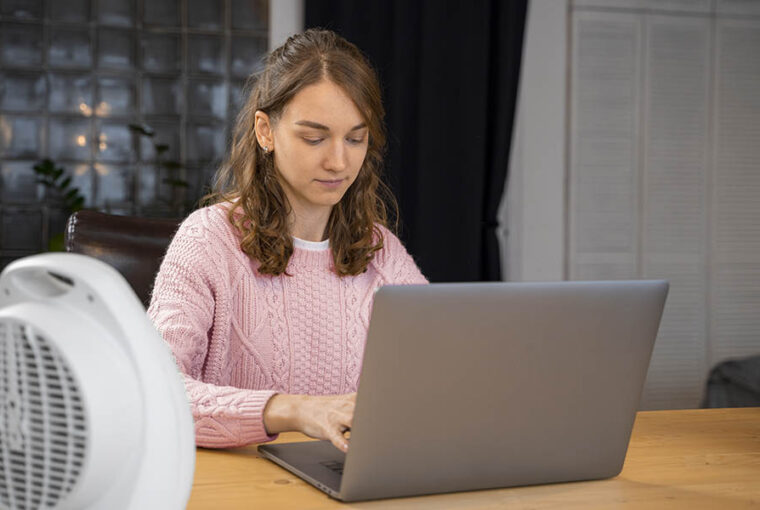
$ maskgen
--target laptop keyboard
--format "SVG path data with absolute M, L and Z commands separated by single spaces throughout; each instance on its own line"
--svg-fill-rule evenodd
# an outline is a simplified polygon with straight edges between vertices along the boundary
M 327 461 L 319 463 L 337 474 L 342 475 L 343 473 L 344 463 L 339 461 Z

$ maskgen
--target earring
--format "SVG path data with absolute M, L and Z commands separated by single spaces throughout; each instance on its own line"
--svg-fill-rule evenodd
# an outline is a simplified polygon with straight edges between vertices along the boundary
M 265 153 L 268 153 L 269 149 L 269 147 L 267 146 L 263 146 L 263 149 Z

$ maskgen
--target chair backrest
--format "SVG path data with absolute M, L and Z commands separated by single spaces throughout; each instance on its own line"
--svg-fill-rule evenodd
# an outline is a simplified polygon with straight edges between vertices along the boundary
M 65 237 L 65 251 L 88 255 L 110 264 L 123 275 L 146 307 L 149 303 L 154 279 L 167 248 L 181 220 L 177 219 L 163 219 L 119 216 L 88 210 L 82 210 L 71 215 L 68 221 Z

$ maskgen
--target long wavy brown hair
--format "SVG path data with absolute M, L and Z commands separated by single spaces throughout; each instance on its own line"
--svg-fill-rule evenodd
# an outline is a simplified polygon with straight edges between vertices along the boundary
M 264 152 L 257 142 L 254 123 L 255 112 L 259 110 L 267 114 L 275 124 L 289 101 L 303 88 L 327 79 L 342 88 L 356 105 L 368 127 L 368 150 L 357 177 L 340 201 L 333 207 L 326 227 L 332 253 L 334 270 L 339 276 L 354 275 L 364 272 L 376 252 L 383 248 L 383 237 L 378 225 L 389 226 L 389 217 L 393 219 L 393 231 L 398 217 L 397 203 L 389 189 L 380 179 L 385 144 L 384 111 L 378 79 L 370 63 L 357 47 L 332 31 L 319 29 L 309 29 L 290 38 L 267 56 L 263 70 L 251 76 L 248 82 L 248 99 L 238 115 L 229 154 L 218 170 L 214 180 L 213 191 L 203 199 L 205 204 L 228 202 L 235 205 L 228 210 L 228 219 L 240 233 L 242 251 L 259 262 L 258 273 L 274 275 L 286 274 L 286 268 L 293 251 L 293 240 L 289 230 L 290 205 L 278 179 L 272 154 Z

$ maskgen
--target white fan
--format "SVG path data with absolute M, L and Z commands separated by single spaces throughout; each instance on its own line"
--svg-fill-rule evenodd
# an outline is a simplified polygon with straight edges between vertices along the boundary
M 123 277 L 107 264 L 83 255 L 61 253 L 31 256 L 11 263 L 0 276 L 0 508 L 25 509 L 49 508 L 66 509 L 178 509 L 186 507 L 193 480 L 195 453 L 193 422 L 183 384 L 170 351 L 148 318 L 142 305 Z

